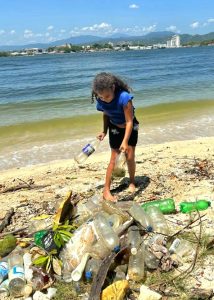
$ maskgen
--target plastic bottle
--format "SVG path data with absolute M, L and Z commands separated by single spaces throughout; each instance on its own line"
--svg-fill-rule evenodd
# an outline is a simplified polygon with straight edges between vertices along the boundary
M 32 284 L 33 290 L 42 290 L 45 285 L 49 282 L 50 278 L 49 278 L 48 274 L 46 274 L 42 268 L 34 267 L 33 266 L 33 271 Z
M 107 218 L 108 221 L 113 230 L 116 231 L 123 222 L 122 217 L 116 214 L 112 214 L 113 215 L 109 215 Z
M 32 264 L 32 256 L 31 254 L 26 252 L 23 256 L 24 268 L 25 275 L 25 279 L 26 279 L 28 283 L 32 283 L 31 282 L 33 275 L 33 270 L 30 268 Z
M 0 284 L 7 278 L 8 274 L 8 263 L 6 262 L 0 262 Z
M 141 206 L 146 212 L 147 210 L 147 208 L 153 206 L 151 207 L 155 206 L 158 207 L 163 214 L 167 214 L 174 213 L 176 211 L 175 207 L 175 203 L 173 199 L 171 198 L 166 198 L 168 199 L 164 199 L 152 201 L 147 202 L 142 204 Z
M 24 273 L 23 259 L 22 255 L 20 251 L 14 251 L 10 256 L 8 260 L 9 270 L 8 276 L 9 280 L 9 288 L 10 294 L 16 297 L 23 295 L 25 286 L 26 284 Z
M 135 281 L 139 281 L 143 279 L 144 277 L 144 254 L 145 256 L 144 248 L 144 244 L 138 251 L 136 255 L 131 255 L 129 259 L 128 270 L 128 278 L 131 280 Z
M 159 261 L 157 257 L 156 259 L 156 256 L 150 251 L 149 251 L 148 247 L 145 247 L 145 266 L 146 264 L 147 268 L 152 269 L 157 269 L 159 265 Z
M 169 229 L 167 223 L 163 214 L 158 207 L 152 206 L 151 206 L 147 208 L 147 212 L 153 221 L 153 227 L 155 232 L 167 235 L 169 234 Z
M 74 157 L 74 159 L 78 164 L 80 164 L 84 163 L 91 154 L 95 152 L 100 144 L 100 140 L 96 138 L 97 139 L 92 140 L 90 143 L 86 144 L 84 148 L 82 148 L 81 152 L 77 155 Z
M 9 294 L 9 280 L 7 279 L 3 281 L 0 285 L 0 299 L 4 299 L 5 296 L 6 298 Z
M 91 258 L 87 263 L 85 269 L 85 277 L 86 281 L 92 281 L 95 276 L 96 276 L 100 266 L 102 262 L 102 260 Z
M 37 217 L 39 218 L 34 218 L 30 220 L 30 223 L 28 228 L 28 232 L 31 234 L 41 230 L 45 230 L 46 229 L 51 228 L 51 227 L 53 224 L 52 217 L 48 217 L 50 216 L 43 218 Z
M 144 227 L 147 232 L 149 232 L 153 231 L 153 223 L 150 217 L 141 207 L 141 206 L 135 203 L 134 203 L 130 209 L 129 208 L 129 212 L 133 218 L 137 221 Z
M 80 216 L 77 218 L 77 222 L 83 222 L 89 218 L 93 216 L 102 209 L 101 204 L 101 202 L 98 196 L 95 195 L 88 199 L 88 201 L 84 203 L 79 203 L 77 206 L 77 212 L 76 214 Z
M 129 226 L 128 233 L 128 245 L 130 245 L 131 254 L 134 255 L 136 255 L 138 250 L 139 249 L 142 242 L 142 240 L 141 236 L 139 232 L 139 228 L 136 226 L 131 226 L 130 228 Z
M 116 160 L 114 168 L 112 174 L 113 177 L 124 177 L 125 175 L 125 169 L 126 157 L 125 152 L 120 152 L 117 157 Z
M 209 207 L 211 206 L 211 202 L 206 200 L 198 200 L 195 202 L 181 202 L 180 205 L 180 211 L 183 213 L 188 213 L 190 212 L 200 210 L 198 211 L 205 210 Z
M 80 264 L 72 271 L 71 276 L 73 281 L 79 281 L 81 278 L 87 262 L 89 258 L 89 253 L 85 253 L 82 258 Z
M 176 253 L 177 255 L 181 257 L 183 256 L 189 252 L 193 251 L 193 247 L 191 243 L 183 239 L 180 239 L 176 238 L 171 245 L 169 249 L 169 251 L 172 255 L 172 253 Z
M 108 248 L 111 251 L 115 250 L 116 251 L 118 250 L 119 244 L 119 239 L 116 233 L 114 232 L 104 214 L 100 213 L 98 213 L 95 217 L 93 223 L 95 232 L 98 242 L 102 244 L 102 248 L 104 246 Z

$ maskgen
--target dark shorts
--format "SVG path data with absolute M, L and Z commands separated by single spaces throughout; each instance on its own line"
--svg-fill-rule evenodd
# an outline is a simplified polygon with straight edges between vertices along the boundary
M 125 133 L 125 128 L 120 128 L 110 122 L 109 123 L 109 143 L 111 148 L 114 149 L 119 149 L 122 143 Z M 133 127 L 132 132 L 129 139 L 128 144 L 128 145 L 133 146 L 135 147 L 137 143 L 138 139 L 138 131 L 139 123 L 135 117 L 133 120 Z

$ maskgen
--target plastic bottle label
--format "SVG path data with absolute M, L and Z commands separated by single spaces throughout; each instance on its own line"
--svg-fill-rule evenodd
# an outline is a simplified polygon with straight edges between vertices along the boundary
M 24 268 L 19 266 L 14 266 L 9 272 L 9 279 L 11 280 L 15 278 L 23 278 L 24 280 Z
M 8 264 L 5 262 L 1 262 L 0 265 L 0 274 L 3 278 L 7 277 L 8 271 Z
M 82 150 L 82 152 L 88 156 L 90 156 L 94 151 L 95 153 L 95 148 L 90 144 L 87 144 Z

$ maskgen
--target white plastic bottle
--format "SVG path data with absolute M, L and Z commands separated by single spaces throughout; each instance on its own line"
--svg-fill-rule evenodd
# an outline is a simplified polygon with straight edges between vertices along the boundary
M 79 164 L 81 164 L 85 162 L 90 155 L 96 151 L 100 144 L 100 140 L 96 138 L 96 139 L 93 140 L 89 143 L 84 146 L 79 154 L 74 157 L 74 160 Z
M 24 271 L 23 260 L 22 254 L 18 251 L 14 251 L 8 260 L 9 268 L 9 272 L 8 276 L 9 280 L 9 288 L 10 294 L 14 296 L 14 297 L 18 297 L 22 295 L 23 295 L 25 286 L 26 284 Z
M 135 203 L 134 202 L 132 206 L 129 210 L 130 213 L 133 218 L 141 224 L 144 229 L 148 232 L 154 231 L 153 230 L 153 224 L 152 220 L 149 215 L 149 214 L 146 213 L 141 206 Z
M 163 214 L 158 207 L 152 206 L 151 206 L 147 208 L 147 213 L 153 221 L 154 231 L 157 231 L 155 232 L 163 234 L 168 235 L 169 233 L 169 229 L 165 218 Z

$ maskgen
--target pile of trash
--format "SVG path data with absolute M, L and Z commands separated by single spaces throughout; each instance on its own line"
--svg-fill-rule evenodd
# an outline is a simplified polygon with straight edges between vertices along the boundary
M 89 292 L 79 290 L 79 299 L 90 300 L 100 299 L 107 300 L 137 299 L 141 300 L 152 299 L 161 299 L 163 295 L 160 290 L 156 290 L 154 285 L 146 286 L 141 283 L 145 283 L 148 273 L 162 272 L 166 273 L 176 269 L 183 264 L 183 257 L 188 256 L 192 261 L 196 257 L 198 245 L 178 236 L 180 231 L 175 232 L 175 226 L 166 219 L 165 215 L 173 214 L 177 212 L 173 199 L 165 199 L 138 204 L 134 202 L 128 201 L 114 203 L 102 200 L 95 194 L 84 202 L 79 202 L 77 194 L 70 193 L 62 200 L 54 215 L 41 215 L 30 220 L 26 235 L 18 239 L 12 234 L 1 234 L 0 243 L 0 299 L 21 297 L 25 299 L 41 300 L 54 298 L 58 290 L 54 287 L 55 282 L 66 282 L 75 287 L 75 283 L 81 282 L 90 286 Z M 202 220 L 199 211 L 209 208 L 211 202 L 204 200 L 199 200 L 195 202 L 184 202 L 180 204 L 180 212 L 184 214 L 195 212 L 196 218 L 191 221 L 189 225 Z

